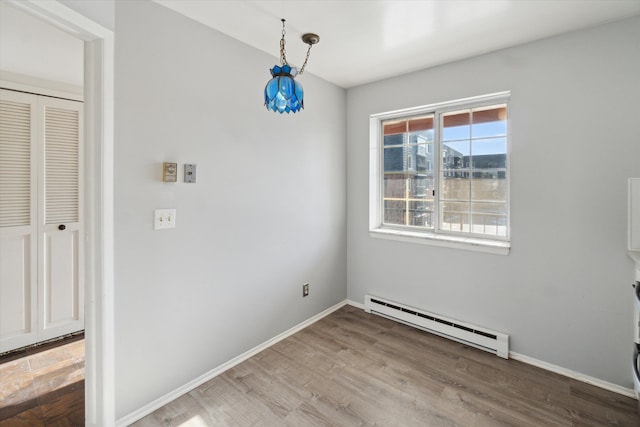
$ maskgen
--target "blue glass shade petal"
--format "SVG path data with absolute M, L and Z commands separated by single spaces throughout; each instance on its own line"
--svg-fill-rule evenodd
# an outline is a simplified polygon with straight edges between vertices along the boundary
M 298 100 L 302 102 L 304 96 L 304 92 L 301 84 L 299 84 L 296 80 L 295 85 L 295 94 Z
M 283 113 L 285 112 L 289 113 L 291 112 L 295 113 L 304 107 L 303 97 L 304 93 L 302 86 L 289 74 L 291 67 L 286 65 L 281 68 L 275 65 L 270 71 L 273 77 L 267 84 L 264 91 L 265 97 L 265 104 L 266 108 L 275 112 Z
M 288 103 L 288 99 L 281 93 L 278 93 L 275 98 L 275 104 L 278 110 L 283 110 L 287 107 Z
M 285 98 L 290 99 L 294 94 L 295 88 L 295 84 L 294 80 L 290 77 L 286 76 L 279 76 L 279 91 Z
M 278 92 L 278 77 L 274 77 L 274 78 L 270 80 L 267 84 L 265 88 L 265 101 L 267 102 L 271 99 L 275 97 L 275 96 Z

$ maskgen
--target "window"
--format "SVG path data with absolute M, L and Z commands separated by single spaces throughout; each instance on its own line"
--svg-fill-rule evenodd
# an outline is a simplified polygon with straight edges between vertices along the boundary
M 371 116 L 371 186 L 370 229 L 374 237 L 396 238 L 446 246 L 507 254 L 509 249 L 509 203 L 508 126 L 507 116 L 509 92 L 492 95 L 450 102 Z

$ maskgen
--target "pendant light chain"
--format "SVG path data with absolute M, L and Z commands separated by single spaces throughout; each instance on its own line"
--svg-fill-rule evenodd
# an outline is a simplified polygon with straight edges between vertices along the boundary
M 286 58 L 286 50 L 285 46 L 286 44 L 285 37 L 286 33 L 285 26 L 285 19 L 281 19 L 282 23 L 282 36 L 280 42 L 280 62 L 282 66 L 289 64 Z M 305 40 L 303 35 L 303 40 L 308 43 L 309 46 L 306 55 L 305 60 L 303 64 L 298 73 L 298 74 L 302 75 L 304 71 L 310 56 L 310 51 L 313 45 L 313 44 L 317 43 L 319 39 L 317 35 L 313 34 L 305 34 L 305 36 L 309 35 L 315 37 L 315 39 L 311 39 L 312 41 Z
M 310 43 L 307 51 L 305 60 L 299 72 L 298 73 L 299 75 L 303 74 L 304 71 L 310 56 L 310 51 L 313 45 L 313 44 Z
M 280 41 L 280 61 L 283 66 L 287 64 L 285 44 L 286 44 L 285 37 L 286 32 L 285 29 L 285 19 L 281 19 L 282 23 L 282 37 Z

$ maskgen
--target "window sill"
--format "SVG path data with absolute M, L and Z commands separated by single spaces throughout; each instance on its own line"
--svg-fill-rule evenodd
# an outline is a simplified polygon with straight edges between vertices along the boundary
M 422 244 L 449 248 L 504 255 L 508 255 L 510 250 L 510 242 L 495 240 L 463 237 L 431 233 L 417 232 L 403 230 L 387 229 L 379 228 L 370 230 L 370 236 L 376 238 Z

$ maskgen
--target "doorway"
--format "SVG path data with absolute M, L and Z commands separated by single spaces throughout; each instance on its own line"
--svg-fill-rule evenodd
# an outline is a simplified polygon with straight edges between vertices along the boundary
M 84 57 L 84 42 L 18 9 L 1 3 L 0 74 L 0 296 L 0 370 L 4 379 L 0 411 L 0 421 L 46 423 L 84 420 L 84 320 L 83 151 L 83 113 L 82 96 Z
M 84 41 L 84 66 L 85 166 L 84 177 L 86 249 L 84 267 L 85 289 L 85 426 L 115 425 L 114 387 L 113 264 L 113 102 L 114 39 L 112 31 L 57 1 L 45 2 L 34 0 L 6 0 L 2 3 L 8 3 Z

